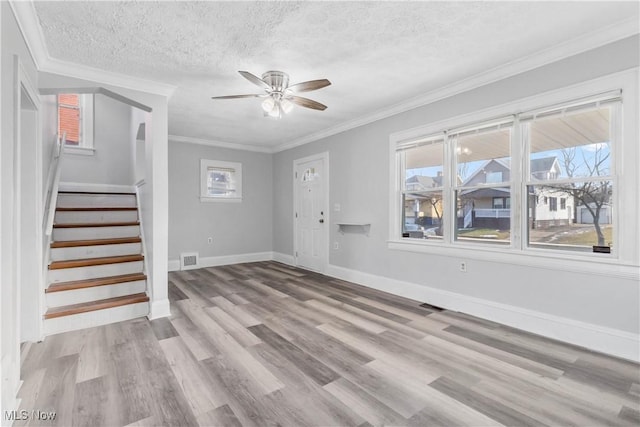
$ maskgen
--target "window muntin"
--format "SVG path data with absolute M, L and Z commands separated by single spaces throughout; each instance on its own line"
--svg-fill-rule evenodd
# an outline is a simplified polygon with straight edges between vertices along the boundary
M 200 195 L 201 201 L 214 201 L 218 200 L 237 201 L 242 201 L 242 164 L 235 162 L 230 162 L 201 159 L 201 191 Z
M 510 181 L 511 177 L 511 151 L 512 120 L 499 124 L 486 124 L 451 135 L 450 140 L 455 148 L 455 169 L 457 173 L 453 186 L 455 193 L 456 208 L 455 237 L 456 241 L 509 244 L 511 232 L 511 208 L 506 206 L 506 199 L 511 197 Z M 495 207 L 494 204 L 497 199 L 505 200 L 501 207 Z
M 444 166 L 444 135 L 440 134 L 420 140 L 407 142 L 399 146 L 398 155 L 403 166 L 403 172 L 401 177 L 402 187 L 402 238 L 430 239 L 441 240 L 443 233 L 443 223 L 444 207 L 443 196 L 444 180 L 443 176 Z
M 593 251 L 595 246 L 613 247 L 614 226 L 612 213 L 614 185 L 612 171 L 613 115 L 618 104 L 610 102 L 604 105 L 595 104 L 578 105 L 567 110 L 557 110 L 523 121 L 522 131 L 529 139 L 529 156 L 528 193 L 544 197 L 548 202 L 547 207 L 529 203 L 528 210 L 528 230 L 527 243 L 530 247 L 547 249 L 551 248 L 587 252 Z

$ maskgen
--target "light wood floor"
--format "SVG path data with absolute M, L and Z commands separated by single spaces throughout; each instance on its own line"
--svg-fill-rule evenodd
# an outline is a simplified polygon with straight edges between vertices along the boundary
M 417 302 L 272 262 L 265 262 L 170 273 L 171 317 L 150 322 L 142 319 L 49 337 L 42 343 L 23 346 L 22 409 L 57 412 L 56 421 L 20 421 L 14 425 L 109 426 L 141 425 L 208 426 L 366 426 L 370 425 L 471 426 L 575 426 L 640 425 L 640 369 L 637 365 L 454 312 L 423 307 Z

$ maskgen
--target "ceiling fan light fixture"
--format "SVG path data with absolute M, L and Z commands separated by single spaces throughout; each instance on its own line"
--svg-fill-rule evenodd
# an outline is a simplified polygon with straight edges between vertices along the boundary
M 275 100 L 270 96 L 266 98 L 265 98 L 261 105 L 262 105 L 262 109 L 267 113 L 269 113 L 274 109 L 275 105 Z
M 272 109 L 268 113 L 269 116 L 278 119 L 282 117 L 282 109 L 280 105 L 280 102 L 274 102 L 274 105 Z
M 280 71 L 269 71 L 263 74 L 262 79 L 246 71 L 238 71 L 241 75 L 252 83 L 263 89 L 267 93 L 259 94 L 233 95 L 219 96 L 211 97 L 215 99 L 254 98 L 264 98 L 261 104 L 265 116 L 269 116 L 277 119 L 281 118 L 286 114 L 292 111 L 294 104 L 303 107 L 321 111 L 325 110 L 327 106 L 310 99 L 294 95 L 293 93 L 313 91 L 331 85 L 330 81 L 326 79 L 312 80 L 299 83 L 293 85 L 289 85 L 289 75 Z
M 286 99 L 282 99 L 280 103 L 281 108 L 284 113 L 287 114 L 292 111 L 294 105 L 292 102 L 285 98 Z

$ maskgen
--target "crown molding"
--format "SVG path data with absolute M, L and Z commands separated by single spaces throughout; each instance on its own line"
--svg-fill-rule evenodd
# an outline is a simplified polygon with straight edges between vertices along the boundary
M 90 81 L 136 91 L 149 93 L 170 98 L 177 87 L 172 85 L 131 76 L 107 71 L 80 64 L 73 63 L 52 58 L 48 58 L 39 71 L 52 73 Z
M 502 65 L 427 93 L 393 105 L 377 111 L 317 132 L 289 141 L 274 147 L 273 152 L 280 152 L 300 146 L 380 120 L 465 92 L 511 77 L 614 42 L 640 33 L 640 25 L 636 17 L 627 19 L 585 35 L 572 39 L 554 46 Z
M 274 152 L 272 147 L 235 143 L 213 140 L 203 139 L 184 136 L 172 135 L 168 135 L 168 140 L 171 142 L 177 142 L 201 145 L 213 147 L 223 148 L 246 151 L 265 153 L 272 153 Z
M 16 19 L 19 28 L 25 40 L 29 52 L 37 68 L 40 69 L 41 65 L 45 62 L 48 57 L 48 53 L 45 41 L 34 6 L 32 1 L 7 1 Z
M 24 38 L 31 56 L 39 72 L 47 72 L 95 82 L 101 84 L 116 86 L 122 88 L 159 95 L 170 98 L 177 87 L 172 85 L 117 73 L 107 71 L 80 64 L 74 63 L 53 58 L 49 55 L 46 43 L 33 1 L 8 1 L 16 20 L 19 28 Z
M 507 78 L 640 33 L 640 27 L 636 16 L 614 24 L 494 68 L 454 83 L 368 114 L 278 145 L 269 147 L 169 135 L 174 141 L 249 151 L 276 153 L 300 146 L 380 120 Z M 172 85 L 161 83 L 60 60 L 50 57 L 34 5 L 32 0 L 26 1 L 8 1 L 14 14 L 32 57 L 39 71 L 48 72 L 144 92 L 170 97 L 177 87 Z

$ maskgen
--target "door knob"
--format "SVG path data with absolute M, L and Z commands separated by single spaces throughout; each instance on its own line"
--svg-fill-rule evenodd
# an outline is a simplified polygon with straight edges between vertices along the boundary
M 324 219 L 320 219 L 319 221 L 320 223 L 324 223 Z

